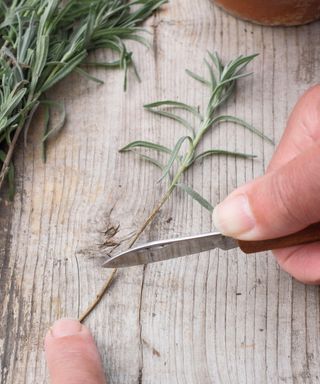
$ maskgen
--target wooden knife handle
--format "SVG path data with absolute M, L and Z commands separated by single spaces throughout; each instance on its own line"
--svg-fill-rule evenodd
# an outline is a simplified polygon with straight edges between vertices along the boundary
M 265 251 L 282 248 L 310 243 L 320 241 L 320 222 L 313 224 L 306 228 L 298 232 L 282 237 L 274 239 L 268 240 L 250 241 L 246 241 L 238 240 L 238 243 L 241 250 L 247 254 Z

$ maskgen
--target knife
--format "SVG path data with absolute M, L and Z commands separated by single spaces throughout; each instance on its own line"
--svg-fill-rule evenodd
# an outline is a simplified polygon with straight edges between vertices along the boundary
M 286 236 L 268 240 L 250 241 L 245 241 L 239 240 L 229 237 L 217 232 L 179 238 L 156 241 L 147 243 L 125 251 L 107 260 L 102 266 L 106 268 L 120 268 L 141 265 L 180 257 L 188 255 L 202 252 L 217 248 L 224 250 L 228 250 L 239 247 L 244 253 L 248 254 L 299 245 L 320 241 L 320 222 L 308 227 L 298 232 Z

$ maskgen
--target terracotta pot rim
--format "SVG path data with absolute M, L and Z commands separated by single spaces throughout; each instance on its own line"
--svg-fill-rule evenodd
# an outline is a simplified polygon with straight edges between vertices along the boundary
M 219 2 L 214 1 L 214 4 L 220 8 L 223 11 L 237 18 L 257 25 L 273 27 L 289 27 L 287 28 L 302 26 L 316 22 L 320 20 L 320 15 L 316 14 L 318 15 L 308 18 L 305 19 L 307 20 L 299 21 L 295 20 L 291 22 L 289 21 L 283 21 L 277 20 L 265 22 L 262 20 L 255 19 L 242 14 L 236 11 L 228 9 L 222 4 L 218 3 Z

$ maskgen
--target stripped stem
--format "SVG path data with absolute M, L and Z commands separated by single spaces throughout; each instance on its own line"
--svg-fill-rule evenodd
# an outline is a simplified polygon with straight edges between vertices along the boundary
M 79 321 L 82 323 L 89 315 L 99 303 L 113 282 L 117 271 L 117 269 L 113 269 L 111 274 L 110 276 L 102 288 L 96 296 L 95 300 L 91 303 L 87 309 L 79 316 Z
M 156 216 L 159 212 L 162 207 L 170 197 L 173 191 L 176 187 L 176 184 L 178 180 L 182 173 L 182 171 L 179 175 L 177 172 L 177 175 L 171 184 L 167 191 L 160 200 L 146 220 L 135 235 L 129 244 L 128 248 L 131 248 L 139 238 L 141 235 L 152 221 L 154 220 Z

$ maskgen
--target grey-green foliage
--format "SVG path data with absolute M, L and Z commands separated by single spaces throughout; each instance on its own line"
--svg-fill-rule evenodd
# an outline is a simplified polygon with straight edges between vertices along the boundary
M 242 73 L 243 70 L 257 55 L 244 56 L 240 56 L 224 66 L 221 61 L 217 53 L 208 52 L 209 60 L 204 60 L 209 73 L 209 79 L 205 78 L 188 70 L 186 71 L 188 75 L 210 89 L 209 99 L 205 109 L 201 111 L 196 107 L 184 103 L 171 100 L 158 101 L 150 104 L 144 105 L 146 109 L 151 112 L 174 120 L 186 128 L 188 135 L 180 137 L 172 149 L 154 143 L 142 141 L 135 141 L 127 145 L 120 150 L 122 152 L 135 151 L 139 148 L 153 150 L 164 153 L 168 157 L 164 165 L 157 160 L 144 154 L 138 153 L 143 159 L 151 162 L 162 170 L 162 175 L 161 180 L 167 176 L 169 177 L 169 185 L 166 199 L 176 187 L 180 188 L 186 192 L 197 201 L 205 208 L 212 211 L 213 207 L 208 201 L 197 192 L 190 187 L 180 182 L 182 175 L 196 162 L 213 155 L 226 155 L 239 157 L 247 159 L 251 159 L 255 157 L 254 155 L 220 149 L 216 148 L 208 149 L 203 152 L 198 152 L 198 146 L 206 133 L 211 129 L 217 125 L 224 122 L 232 122 L 250 130 L 251 132 L 272 143 L 272 141 L 262 133 L 241 119 L 233 116 L 218 113 L 220 108 L 228 100 L 234 91 L 237 80 L 246 76 L 250 75 L 250 73 Z M 195 117 L 197 123 L 193 126 L 192 119 L 188 120 L 182 117 L 175 112 L 179 110 L 183 110 L 188 112 Z M 187 142 L 187 146 L 182 145 Z
M 82 69 L 77 68 L 86 60 L 89 52 L 99 48 L 108 48 L 118 54 L 118 59 L 114 61 L 88 64 L 103 68 L 120 67 L 125 70 L 125 87 L 127 67 L 132 63 L 132 53 L 128 51 L 124 42 L 127 38 L 146 44 L 139 24 L 167 0 L 18 0 L 8 1 L 0 0 L 0 147 L 1 151 L 0 162 L 0 188 L 5 174 L 10 169 L 9 177 L 12 181 L 12 166 L 8 162 L 10 155 L 8 150 L 16 132 L 20 133 L 25 126 L 30 126 L 30 118 L 41 102 L 45 92 L 75 69 L 81 74 L 98 81 Z M 45 109 L 47 118 L 43 142 L 45 142 L 56 129 L 49 128 L 49 121 L 51 104 L 47 102 Z M 60 110 L 65 111 L 60 105 Z

